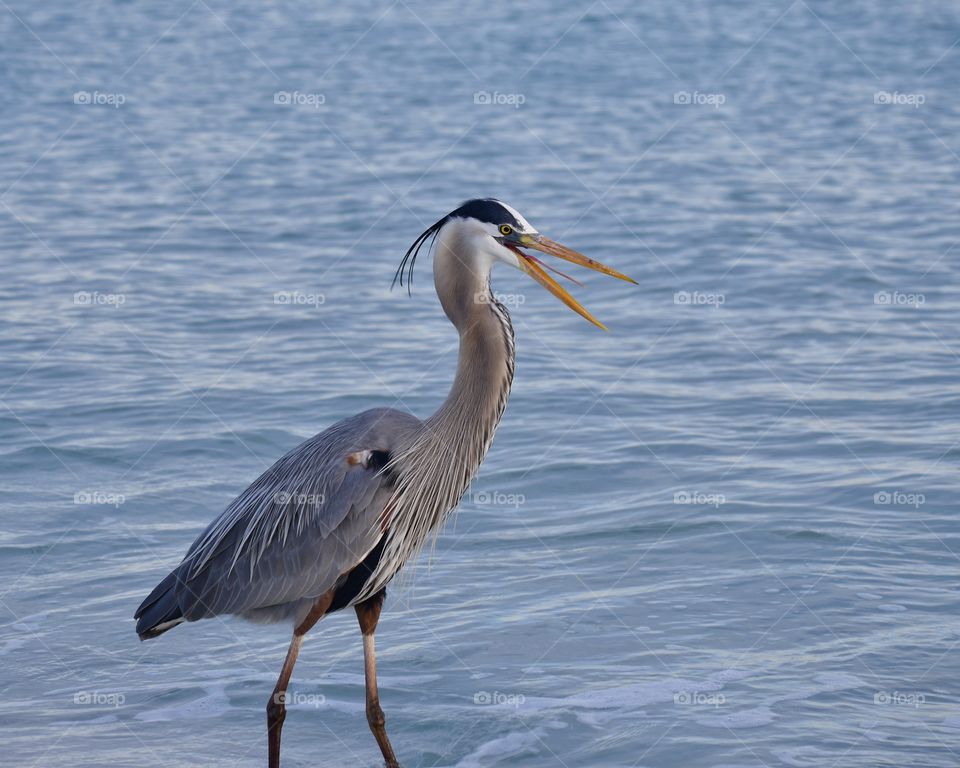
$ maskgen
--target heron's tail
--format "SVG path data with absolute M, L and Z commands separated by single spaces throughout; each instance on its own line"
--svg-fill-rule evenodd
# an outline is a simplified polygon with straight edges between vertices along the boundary
M 174 570 L 163 580 L 154 589 L 146 599 L 141 603 L 134 616 L 137 621 L 136 630 L 141 640 L 151 639 L 160 635 L 185 620 L 178 601 L 177 588 L 179 577 L 178 570 Z

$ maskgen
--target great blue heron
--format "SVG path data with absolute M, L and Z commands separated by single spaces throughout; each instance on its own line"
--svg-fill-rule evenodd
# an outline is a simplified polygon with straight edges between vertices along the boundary
M 286 689 L 305 633 L 323 616 L 351 605 L 355 608 L 363 638 L 367 719 L 388 768 L 399 766 L 388 738 L 377 689 L 374 635 L 388 583 L 456 507 L 487 452 L 507 402 L 514 370 L 514 336 L 508 312 L 490 288 L 492 265 L 501 261 L 525 272 L 583 317 L 604 327 L 544 271 L 545 264 L 520 248 L 534 249 L 630 282 L 636 281 L 539 234 L 515 209 L 495 199 L 477 199 L 466 202 L 425 230 L 408 249 L 394 277 L 409 286 L 418 252 L 431 236 L 436 247 L 433 268 L 436 289 L 444 311 L 459 333 L 459 361 L 451 391 L 441 407 L 424 422 L 408 413 L 382 407 L 342 420 L 295 448 L 269 468 L 216 518 L 191 546 L 181 563 L 152 591 L 135 612 L 140 639 L 154 638 L 183 622 L 231 613 L 259 622 L 291 621 L 294 633 L 267 711 L 269 767 L 278 768 Z

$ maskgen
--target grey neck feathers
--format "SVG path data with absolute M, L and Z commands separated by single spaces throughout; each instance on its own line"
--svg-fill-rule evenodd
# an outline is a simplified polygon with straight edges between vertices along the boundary
M 438 411 L 425 422 L 425 431 L 436 438 L 435 448 L 465 474 L 462 491 L 473 477 L 488 448 L 504 411 L 512 382 L 514 370 L 514 337 L 509 315 L 504 307 L 493 299 L 488 284 L 477 292 L 485 298 L 478 302 L 470 324 L 461 330 L 457 371 L 449 395 Z
M 443 309 L 460 334 L 458 366 L 449 395 L 437 412 L 426 421 L 421 439 L 443 466 L 432 475 L 434 484 L 439 476 L 450 486 L 443 499 L 451 508 L 456 505 L 479 466 L 489 446 L 504 410 L 512 382 L 514 366 L 514 337 L 508 311 L 494 299 L 490 285 L 491 259 L 477 253 L 467 226 L 453 222 L 440 231 L 434 258 L 435 287 Z
M 447 260 L 435 265 L 435 283 L 444 310 L 460 334 L 459 358 L 454 382 L 444 403 L 390 462 L 397 478 L 394 493 L 385 511 L 388 538 L 376 572 L 364 587 L 363 594 L 372 594 L 386 583 L 400 567 L 418 551 L 432 532 L 436 532 L 464 494 L 487 452 L 506 405 L 514 374 L 514 337 L 508 311 L 492 297 L 489 281 L 489 267 L 476 269 L 456 257 L 457 253 L 439 248 L 435 258 Z

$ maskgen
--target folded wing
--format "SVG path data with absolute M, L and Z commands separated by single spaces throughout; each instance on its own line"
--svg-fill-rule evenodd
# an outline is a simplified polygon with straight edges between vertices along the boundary
M 179 623 L 224 614 L 242 614 L 255 619 L 278 619 L 292 614 L 299 606 L 336 586 L 377 544 L 383 534 L 381 515 L 392 492 L 393 477 L 383 470 L 393 448 L 421 426 L 414 416 L 390 409 L 375 409 L 344 420 L 305 442 L 276 462 L 227 507 L 194 542 L 183 561 L 154 589 L 136 612 L 138 635 L 151 638 Z

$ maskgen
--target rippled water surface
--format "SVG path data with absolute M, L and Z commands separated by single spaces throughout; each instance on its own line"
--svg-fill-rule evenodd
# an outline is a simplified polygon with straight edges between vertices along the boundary
M 394 744 L 405 766 L 952 766 L 960 756 L 960 528 L 957 524 L 960 320 L 957 292 L 960 14 L 952 3 L 774 2 L 359 3 L 33 3 L 11 0 L 0 8 L 0 325 L 0 655 L 4 764 L 48 766 L 221 766 L 265 764 L 264 705 L 284 655 L 288 629 L 210 619 L 140 644 L 130 615 L 211 518 L 276 458 L 340 417 L 380 404 L 429 415 L 447 393 L 458 341 L 436 302 L 425 258 L 410 298 L 388 286 L 403 250 L 423 228 L 465 198 L 493 194 L 511 202 L 544 232 L 632 274 L 639 288 L 587 273 L 577 294 L 612 330 L 595 330 L 521 275 L 499 268 L 493 280 L 513 312 L 518 354 L 515 388 L 499 434 L 472 490 L 428 556 L 393 584 L 379 632 L 381 691 Z M 339 613 L 312 631 L 295 672 L 284 742 L 285 765 L 378 765 L 380 755 L 363 719 L 362 648 L 353 616 Z

